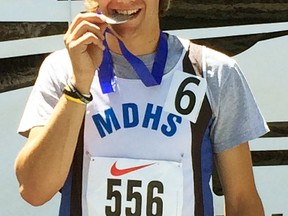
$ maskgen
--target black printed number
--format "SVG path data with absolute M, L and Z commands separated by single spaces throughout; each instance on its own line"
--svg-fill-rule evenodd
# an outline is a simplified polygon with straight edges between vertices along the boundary
M 118 190 L 114 190 L 114 186 L 121 186 L 121 180 L 119 179 L 108 179 L 107 194 L 107 200 L 112 200 L 114 197 L 115 201 L 115 208 L 113 212 L 112 207 L 108 206 L 105 207 L 105 211 L 106 215 L 113 216 L 119 216 L 121 213 L 121 194 Z
M 163 185 L 161 182 L 157 181 L 152 181 L 148 184 L 147 199 L 147 203 L 146 214 L 150 216 L 162 216 L 163 212 L 163 202 L 161 198 L 156 196 L 154 196 L 154 190 L 158 189 L 157 190 L 158 193 L 163 193 L 164 191 Z M 156 212 L 154 214 L 153 211 L 153 205 L 155 205 Z
M 129 216 L 136 216 L 141 215 L 142 199 L 142 197 L 140 193 L 138 192 L 133 192 L 134 188 L 136 187 L 140 187 L 142 186 L 142 182 L 141 181 L 133 180 L 128 180 L 127 191 L 127 201 L 132 201 L 134 198 L 135 202 L 135 209 L 133 214 L 132 212 L 132 208 L 126 208 L 126 215 Z
M 184 80 L 179 87 L 179 88 L 176 95 L 175 103 L 175 107 L 178 113 L 179 112 L 181 114 L 186 115 L 190 114 L 193 110 L 195 106 L 196 101 L 196 97 L 194 93 L 190 90 L 185 90 L 186 86 L 191 83 L 193 83 L 199 86 L 200 80 L 194 77 L 189 77 Z M 189 98 L 189 102 L 186 108 L 181 106 L 181 102 L 184 96 L 190 97 Z
M 162 183 L 158 181 L 151 181 L 147 187 L 147 203 L 146 207 L 147 215 L 156 216 L 162 216 L 163 212 L 163 200 L 159 197 L 154 194 L 164 194 L 164 187 Z M 119 190 L 122 185 L 122 181 L 119 179 L 107 179 L 107 200 L 114 200 L 114 206 L 105 206 L 105 210 L 106 216 L 121 216 L 121 208 L 122 196 Z M 142 187 L 142 182 L 137 180 L 127 180 L 127 195 L 126 200 L 134 203 L 133 208 L 129 207 L 125 207 L 125 216 L 141 216 L 142 202 L 142 195 L 136 189 Z M 117 189 L 118 186 L 118 191 Z

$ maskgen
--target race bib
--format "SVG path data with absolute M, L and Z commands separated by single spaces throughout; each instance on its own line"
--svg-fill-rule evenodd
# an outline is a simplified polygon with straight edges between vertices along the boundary
M 184 72 L 180 71 L 176 71 L 173 77 L 166 101 L 163 109 L 168 112 L 172 113 L 187 119 L 192 122 L 196 123 L 203 101 L 206 92 L 207 86 L 206 79 Z
M 182 216 L 183 190 L 183 183 L 182 164 L 177 162 L 163 161 L 112 158 L 92 157 L 90 161 L 87 189 L 87 204 L 89 216 L 138 216 L 145 215 L 154 216 L 165 216 L 169 215 L 178 216 Z

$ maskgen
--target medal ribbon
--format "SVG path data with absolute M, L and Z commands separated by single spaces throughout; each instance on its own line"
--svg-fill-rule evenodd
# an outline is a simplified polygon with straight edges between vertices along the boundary
M 168 51 L 168 43 L 165 35 L 161 30 L 160 34 L 160 38 L 151 73 L 143 61 L 129 51 L 121 40 L 117 38 L 122 54 L 125 58 L 130 64 L 144 84 L 144 85 L 148 87 L 158 85 L 161 83 L 164 72 L 165 66 L 167 61 Z M 107 93 L 115 92 L 115 88 L 116 84 L 113 69 L 113 65 L 112 58 L 106 39 L 105 39 L 103 43 L 105 47 L 103 54 L 103 59 L 101 64 L 99 68 L 98 75 L 102 91 L 104 94 Z M 113 34 L 108 28 L 107 32 Z

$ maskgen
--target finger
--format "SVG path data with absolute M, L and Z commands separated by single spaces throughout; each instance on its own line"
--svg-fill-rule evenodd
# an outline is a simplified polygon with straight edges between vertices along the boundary
M 75 52 L 80 53 L 86 52 L 89 45 L 93 45 L 103 51 L 104 51 L 105 47 L 103 44 L 102 40 L 99 40 L 99 38 L 97 36 L 90 32 L 88 32 L 86 33 L 76 40 L 73 40 L 70 44 L 69 42 L 68 48 L 71 52 Z
M 94 34 L 98 37 L 104 40 L 105 24 L 96 25 L 86 21 L 87 20 L 83 21 L 75 28 L 76 29 L 72 32 L 72 36 L 73 34 L 75 38 L 79 38 L 79 37 L 87 32 L 90 32 Z
M 72 32 L 79 24 L 80 23 L 85 20 L 88 22 L 98 25 L 96 24 L 103 24 L 105 23 L 105 19 L 97 13 L 88 12 L 86 13 L 82 13 L 78 14 L 71 24 L 68 31 Z
M 108 25 L 105 23 L 101 23 L 95 24 L 90 22 L 86 20 L 81 20 L 83 21 L 73 28 L 69 28 L 64 37 L 64 41 L 66 45 L 67 44 L 73 40 L 77 39 L 87 32 L 91 32 L 93 33 L 103 40 L 104 40 L 104 33 Z
M 99 41 L 100 40 L 103 41 L 105 37 L 104 36 L 104 32 L 106 28 L 103 28 L 107 25 L 101 26 L 97 26 L 86 21 L 84 21 L 78 25 L 70 35 L 67 34 L 65 40 L 65 44 L 68 45 L 72 41 L 76 40 L 81 37 L 87 33 L 91 33 L 95 35 Z

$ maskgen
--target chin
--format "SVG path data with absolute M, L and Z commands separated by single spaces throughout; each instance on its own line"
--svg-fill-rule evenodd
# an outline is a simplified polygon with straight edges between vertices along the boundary
M 122 26 L 118 25 L 120 26 L 113 26 L 112 28 L 113 32 L 117 38 L 118 37 L 120 39 L 132 39 L 136 37 L 141 33 L 136 33 L 138 32 L 137 29 L 131 27 L 125 26 L 126 27 Z
M 133 38 L 139 35 L 143 35 L 144 30 L 140 27 L 142 26 L 141 23 L 137 22 L 137 20 L 132 20 L 128 22 L 123 24 L 115 25 L 111 26 L 111 28 L 116 36 L 117 36 L 124 39 L 131 38 Z

